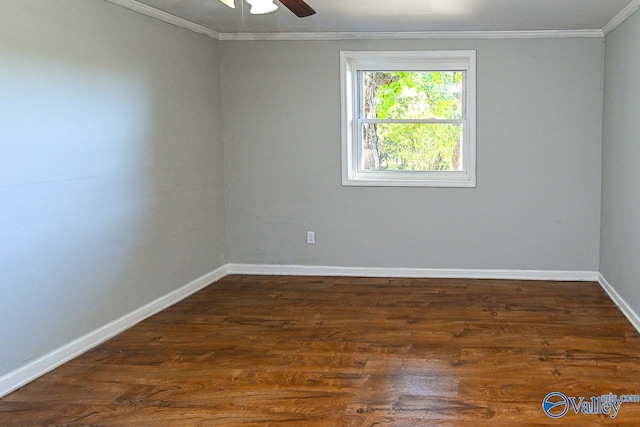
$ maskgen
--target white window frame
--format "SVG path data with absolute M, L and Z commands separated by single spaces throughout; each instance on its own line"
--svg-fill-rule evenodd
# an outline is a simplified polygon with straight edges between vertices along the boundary
M 476 187 L 476 50 L 457 50 L 453 51 L 340 51 L 341 83 L 342 146 L 342 185 L 347 186 L 404 186 L 427 187 Z M 461 121 L 463 128 L 462 159 L 462 171 L 360 171 L 361 120 L 358 109 L 361 102 L 360 85 L 358 78 L 358 71 L 461 71 L 465 72 L 463 102 L 463 117 Z

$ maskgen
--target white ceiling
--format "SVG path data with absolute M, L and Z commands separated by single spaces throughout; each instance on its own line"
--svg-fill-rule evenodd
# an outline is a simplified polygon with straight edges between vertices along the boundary
M 236 9 L 228 8 L 218 0 L 107 0 L 153 15 L 153 8 L 162 12 L 155 17 L 168 18 L 177 17 L 187 23 L 192 23 L 218 33 L 312 33 L 379 32 L 488 31 L 556 31 L 601 30 L 622 13 L 640 9 L 640 0 L 305 0 L 317 11 L 316 15 L 305 18 L 298 18 L 276 0 L 279 7 L 278 11 L 265 15 L 249 15 L 249 5 L 242 0 L 236 0 Z

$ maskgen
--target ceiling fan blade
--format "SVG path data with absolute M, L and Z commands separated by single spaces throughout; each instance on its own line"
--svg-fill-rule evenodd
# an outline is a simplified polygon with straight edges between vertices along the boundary
M 306 3 L 302 0 L 279 0 L 281 3 L 299 17 L 304 17 L 311 16 L 317 12 L 313 9 Z

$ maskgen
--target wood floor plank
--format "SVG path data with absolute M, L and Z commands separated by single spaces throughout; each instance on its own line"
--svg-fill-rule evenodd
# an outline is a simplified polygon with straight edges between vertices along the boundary
M 355 278 L 234 275 L 226 277 L 0 400 L 0 425 L 202 426 L 396 426 L 627 425 L 640 425 L 640 403 L 624 403 L 615 419 L 602 415 L 570 412 L 554 421 L 542 411 L 542 399 L 553 390 L 577 397 L 640 393 L 640 337 L 596 283 L 501 280 Z

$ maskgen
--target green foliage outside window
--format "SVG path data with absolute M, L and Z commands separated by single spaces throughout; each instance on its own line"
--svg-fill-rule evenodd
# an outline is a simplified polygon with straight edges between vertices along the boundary
M 438 123 L 439 120 L 457 121 L 462 119 L 463 103 L 462 97 L 463 73 L 452 71 L 431 71 L 429 72 L 365 72 L 365 93 L 369 93 L 370 100 L 365 100 L 365 118 L 370 119 L 413 120 L 430 120 L 430 123 L 366 123 L 364 131 L 365 137 L 365 147 L 369 145 L 370 155 L 376 161 L 371 161 L 368 169 L 380 170 L 435 171 L 462 171 L 461 150 L 463 128 L 460 123 Z

